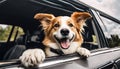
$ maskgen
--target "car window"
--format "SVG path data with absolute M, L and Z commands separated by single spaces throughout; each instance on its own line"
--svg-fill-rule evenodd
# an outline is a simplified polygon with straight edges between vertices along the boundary
M 12 29 L 12 27 L 13 26 L 9 25 L 0 24 L 0 42 L 7 42 L 9 35 Z
M 120 46 L 120 24 L 113 21 L 107 18 L 101 16 L 101 18 L 103 22 L 101 23 L 100 24 L 100 25 L 102 29 L 106 39 L 107 39 L 109 46 L 112 47 Z
M 98 42 L 95 32 L 95 27 L 94 29 L 92 20 L 88 20 L 87 22 L 86 20 L 86 26 L 84 26 L 83 37 L 84 41 L 82 45 L 84 47 L 90 50 L 96 49 L 100 47 L 98 47 Z
M 15 27 L 12 34 L 10 41 L 14 41 L 15 39 L 21 37 L 19 36 L 24 35 L 24 32 L 22 28 L 17 26 L 15 26 Z
M 14 26 L 10 25 L 0 24 L 0 42 L 7 42 L 13 27 Z M 19 37 L 19 36 L 24 34 L 23 29 L 17 26 L 15 26 L 12 33 L 10 40 L 10 41 L 14 41 L 15 38 Z

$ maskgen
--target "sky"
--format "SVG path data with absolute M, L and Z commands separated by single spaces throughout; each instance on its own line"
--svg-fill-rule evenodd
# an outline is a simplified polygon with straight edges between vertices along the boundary
M 79 0 L 91 6 L 104 12 L 120 20 L 120 12 L 119 14 L 120 8 L 120 3 L 119 5 L 120 1 L 120 0 Z M 107 20 L 109 21 L 104 20 L 106 21 L 102 20 L 105 22 L 104 25 L 106 25 L 107 30 L 106 31 L 104 27 L 103 29 L 104 26 L 102 25 L 104 24 L 100 24 L 103 30 L 104 30 L 104 34 L 106 35 L 106 37 L 110 38 L 112 33 L 113 36 L 113 34 L 117 34 L 119 37 L 120 39 L 120 24 L 117 24 L 116 22 L 116 24 L 112 21 Z
M 120 8 L 120 0 L 79 0 L 85 3 L 90 5 L 91 6 L 101 10 L 102 11 L 120 20 L 120 12 L 119 14 Z
M 0 25 L 3 29 L 7 27 L 7 25 L 0 24 Z

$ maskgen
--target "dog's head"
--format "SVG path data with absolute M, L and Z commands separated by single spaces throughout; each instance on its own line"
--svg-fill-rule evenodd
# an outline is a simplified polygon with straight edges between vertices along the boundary
M 69 48 L 69 46 L 70 46 L 72 42 L 78 42 L 81 46 L 81 44 L 83 41 L 81 33 L 83 29 L 83 26 L 86 20 L 92 16 L 88 13 L 86 12 L 73 12 L 75 13 L 71 14 L 71 17 L 65 16 L 61 16 L 55 17 L 54 15 L 50 14 L 39 13 L 34 16 L 35 19 L 39 20 L 41 24 L 43 27 L 43 29 L 45 33 L 45 38 L 43 42 L 46 46 L 48 43 L 57 43 L 58 46 L 60 46 L 60 48 L 65 49 Z

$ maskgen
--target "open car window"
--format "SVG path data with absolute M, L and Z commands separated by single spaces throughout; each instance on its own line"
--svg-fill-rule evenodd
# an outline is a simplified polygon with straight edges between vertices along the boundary
M 21 36 L 25 34 L 23 30 L 24 29 L 18 26 L 15 26 L 15 27 L 12 34 L 10 41 L 14 41 Z
M 9 25 L 0 24 L 0 42 L 7 42 L 8 39 L 11 31 L 12 30 L 12 26 L 10 25 Z
M 82 34 L 83 34 L 83 38 L 84 42 L 83 42 L 82 46 L 90 50 L 98 49 L 99 48 L 98 45 L 98 41 L 97 37 L 95 33 L 95 27 L 93 27 L 94 22 L 93 22 L 91 18 L 90 20 L 86 21 L 86 26 L 84 26 L 84 30 Z
M 100 16 L 100 17 L 102 21 L 102 23 L 100 23 L 100 25 L 102 29 L 106 39 L 108 43 L 109 47 L 120 47 L 120 23 L 114 22 L 116 21 L 110 20 L 110 19 L 103 16 Z
M 10 41 L 14 41 L 16 38 L 20 37 L 20 35 L 24 35 L 24 32 L 22 28 L 17 26 L 19 26 L 7 25 L 7 24 L 0 24 L 0 42 L 7 42 L 9 38 Z M 12 34 L 10 35 L 11 32 Z M 13 28 L 14 27 L 14 28 Z M 13 29 L 12 28 L 13 28 Z

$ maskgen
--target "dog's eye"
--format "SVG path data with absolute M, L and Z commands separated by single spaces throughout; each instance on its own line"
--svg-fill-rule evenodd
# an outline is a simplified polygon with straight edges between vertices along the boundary
M 55 24 L 54 27 L 59 27 L 60 25 L 59 24 Z
M 71 27 L 73 27 L 73 24 L 69 23 L 71 24 L 67 24 Z

